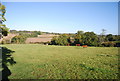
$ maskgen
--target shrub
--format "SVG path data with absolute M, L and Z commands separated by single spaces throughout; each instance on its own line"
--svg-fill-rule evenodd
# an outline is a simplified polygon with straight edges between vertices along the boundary
M 60 45 L 64 46 L 70 43 L 68 41 L 68 36 L 65 34 L 63 34 L 58 37 L 53 37 L 53 40 L 52 38 L 51 44 L 56 45 Z
M 11 41 L 11 43 L 17 43 L 18 44 L 25 43 L 26 37 L 19 35 L 14 37 L 13 37 Z
M 116 45 L 116 47 L 120 47 L 120 43 L 116 43 L 115 47 Z
M 120 41 L 114 41 L 115 44 L 116 42 L 115 47 L 120 47 Z
M 116 43 L 112 42 L 104 42 L 103 41 L 102 46 L 107 47 L 113 47 L 117 44 Z

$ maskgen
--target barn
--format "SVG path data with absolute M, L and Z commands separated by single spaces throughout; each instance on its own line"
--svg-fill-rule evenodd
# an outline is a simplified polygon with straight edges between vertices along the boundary
M 7 43 L 11 43 L 11 39 L 16 36 L 20 34 L 8 34 L 7 36 L 3 36 L 3 38 L 0 38 L 0 43 L 3 41 Z
M 59 35 L 50 34 L 46 34 L 42 35 L 38 35 L 38 37 L 31 38 L 27 38 L 25 42 L 26 44 L 35 43 L 47 44 L 52 41 L 51 40 L 54 36 L 58 36 Z

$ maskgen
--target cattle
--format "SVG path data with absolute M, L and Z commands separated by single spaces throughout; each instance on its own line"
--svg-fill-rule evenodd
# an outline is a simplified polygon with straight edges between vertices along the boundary
M 76 44 L 76 46 L 80 46 L 80 44 Z
M 85 48 L 89 47 L 86 45 L 81 46 L 84 48 Z
M 67 46 L 70 46 L 70 44 L 67 44 Z

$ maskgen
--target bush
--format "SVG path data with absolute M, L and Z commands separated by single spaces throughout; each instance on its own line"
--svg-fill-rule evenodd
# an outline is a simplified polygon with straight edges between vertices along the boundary
M 115 47 L 116 45 L 116 47 L 120 47 L 120 43 L 116 43 Z
M 63 34 L 58 37 L 53 37 L 52 41 L 51 42 L 52 45 L 60 45 L 65 46 L 70 43 L 68 41 L 68 36 L 65 34 Z
M 120 41 L 114 41 L 114 43 L 116 43 L 115 47 L 120 47 Z
M 111 42 L 103 42 L 101 45 L 105 47 L 114 47 L 116 44 L 117 43 Z
M 13 37 L 11 41 L 11 43 L 17 43 L 18 44 L 25 43 L 26 37 L 19 35 L 14 37 Z

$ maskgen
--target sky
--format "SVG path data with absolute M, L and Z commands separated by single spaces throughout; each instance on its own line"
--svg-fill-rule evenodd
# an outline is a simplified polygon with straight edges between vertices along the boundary
M 66 33 L 75 33 L 79 30 L 81 30 L 87 32 L 89 31 L 90 32 L 92 31 L 96 33 L 96 34 L 100 34 L 102 29 L 107 29 L 106 34 L 112 33 L 110 34 L 118 34 L 118 2 L 3 2 L 3 3 L 6 7 L 6 11 L 5 17 L 7 20 L 5 23 L 9 29 L 10 28 L 12 31 L 13 29 L 18 30 L 35 30 L 47 32 Z
M 118 2 L 120 0 L 2 0 L 2 2 Z

